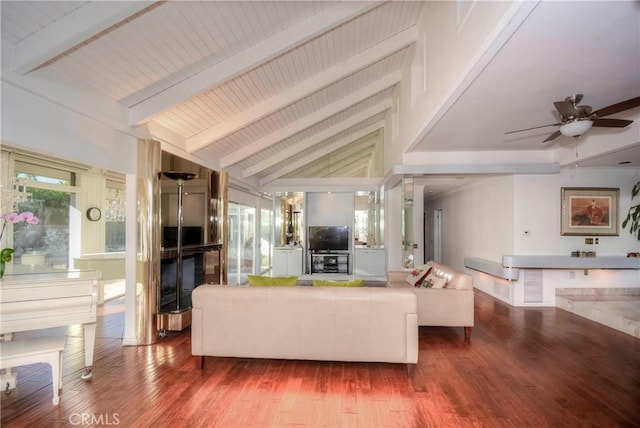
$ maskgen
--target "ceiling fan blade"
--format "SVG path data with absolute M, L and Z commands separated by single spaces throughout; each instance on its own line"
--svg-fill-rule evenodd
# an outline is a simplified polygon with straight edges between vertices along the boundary
M 593 120 L 593 126 L 598 127 L 608 127 L 621 128 L 625 127 L 629 125 L 634 122 L 631 120 L 616 119 L 606 118 L 601 118 Z
M 562 124 L 563 123 L 554 123 L 556 124 L 551 124 L 538 126 L 529 128 L 522 129 L 511 131 L 505 132 L 505 135 L 514 133 L 526 131 L 543 128 L 553 126 L 558 126 Z
M 561 135 L 561 133 L 558 129 L 558 131 L 556 131 L 544 140 L 543 143 L 546 143 L 551 141 L 555 139 Z
M 592 113 L 599 117 L 603 117 L 634 108 L 640 106 L 640 97 L 635 97 L 600 109 Z
M 574 104 L 568 101 L 559 101 L 554 103 L 554 105 L 562 117 L 566 119 L 573 117 L 580 117 L 580 113 L 576 109 Z

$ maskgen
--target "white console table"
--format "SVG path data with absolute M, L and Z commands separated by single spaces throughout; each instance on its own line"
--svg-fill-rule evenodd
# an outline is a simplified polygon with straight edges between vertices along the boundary
M 465 258 L 464 261 L 466 267 L 504 279 L 511 280 L 518 280 L 520 269 L 636 269 L 640 269 L 640 258 L 617 256 L 580 257 L 564 256 L 527 255 L 506 255 L 502 257 L 502 262 L 495 262 L 477 258 Z
M 575 257 L 570 256 L 538 255 L 504 255 L 501 261 L 493 261 L 477 258 L 465 258 L 464 263 L 466 267 L 488 275 L 479 275 L 474 278 L 474 286 L 514 306 L 556 306 L 556 289 L 586 285 L 607 288 L 608 284 L 603 278 L 621 278 L 629 283 L 637 284 L 637 272 L 640 268 L 640 258 L 629 258 L 622 256 Z M 597 270 L 608 271 L 608 273 L 601 272 L 588 281 L 577 279 L 574 270 L 583 270 L 585 275 L 589 275 L 589 270 Z
M 505 267 L 518 268 L 575 269 L 640 269 L 640 258 L 627 257 L 623 256 L 607 256 L 585 257 L 559 256 L 531 255 L 506 255 L 502 257 L 502 264 Z

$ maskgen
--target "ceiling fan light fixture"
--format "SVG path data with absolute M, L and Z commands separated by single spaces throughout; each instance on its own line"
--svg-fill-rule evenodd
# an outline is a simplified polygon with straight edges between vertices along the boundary
M 571 137 L 577 137 L 583 134 L 592 128 L 593 122 L 592 120 L 584 119 L 582 120 L 578 119 L 566 123 L 561 126 L 559 130 L 563 135 Z

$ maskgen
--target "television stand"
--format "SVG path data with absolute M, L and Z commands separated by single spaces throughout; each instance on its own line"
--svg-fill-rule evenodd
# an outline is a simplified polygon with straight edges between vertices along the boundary
M 349 274 L 349 253 L 326 252 L 321 253 L 311 252 L 311 274 L 318 273 L 328 273 Z

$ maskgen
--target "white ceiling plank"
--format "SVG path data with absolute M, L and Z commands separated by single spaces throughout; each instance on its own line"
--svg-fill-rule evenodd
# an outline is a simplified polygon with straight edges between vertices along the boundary
M 347 177 L 353 175 L 355 175 L 355 171 L 365 169 L 371 154 L 362 152 L 356 155 L 348 157 L 343 159 L 339 162 L 334 165 L 332 164 L 327 170 L 325 176 L 336 177 L 342 176 L 343 177 Z M 363 161 L 366 163 L 363 166 Z
M 316 134 L 309 138 L 305 139 L 272 157 L 266 159 L 244 170 L 243 177 L 248 178 L 280 162 L 294 154 L 308 149 L 342 131 L 356 125 L 370 117 L 390 108 L 392 105 L 391 99 L 380 103 L 339 123 Z M 354 141 L 371 132 L 384 126 L 384 122 L 380 121 L 346 137 L 349 141 Z
M 358 119 L 353 118 L 336 125 L 330 129 L 304 140 L 299 143 L 292 146 L 286 150 L 281 151 L 277 154 L 243 171 L 244 178 L 250 177 L 281 162 L 318 144 L 370 117 L 390 108 L 391 102 L 379 103 L 375 108 L 378 112 L 373 112 L 373 109 L 369 109 L 361 114 Z M 357 140 L 385 126 L 385 121 L 379 121 L 375 123 L 355 132 L 349 134 L 331 143 L 327 146 L 332 150 L 336 150 Z M 326 147 L 313 153 L 314 157 L 324 156 Z M 285 174 L 294 170 L 288 170 Z M 279 175 L 284 175 L 280 172 Z
M 22 75 L 26 74 L 59 55 L 118 23 L 152 5 L 156 1 L 138 1 L 134 2 L 91 2 L 75 10 L 69 14 L 45 27 L 17 44 L 15 50 L 13 62 L 13 70 L 17 73 Z
M 372 137 L 356 144 L 352 149 L 351 145 L 347 150 L 340 150 L 339 153 L 340 158 L 336 161 L 331 161 L 331 168 L 335 170 L 341 167 L 346 162 L 350 162 L 357 155 L 359 160 L 365 157 L 369 158 L 372 157 L 372 148 L 377 142 L 377 137 Z M 309 167 L 304 166 L 304 173 L 296 176 L 314 177 L 322 174 L 323 170 L 327 169 L 328 165 L 324 164 L 322 160 L 326 157 L 332 157 L 332 152 L 323 157 L 311 159 L 311 163 Z
M 183 102 L 241 74 L 260 65 L 293 48 L 377 6 L 379 2 L 340 2 L 306 19 L 254 45 L 238 54 L 207 69 L 130 108 L 130 118 L 129 123 L 133 125 L 145 122 L 173 105 Z
M 347 60 L 308 79 L 262 102 L 257 104 L 237 115 L 187 140 L 188 150 L 192 152 L 200 149 L 243 128 L 320 90 L 416 42 L 417 38 L 417 31 L 415 27 L 411 27 Z
M 289 164 L 275 173 L 265 177 L 260 180 L 260 186 L 264 185 L 284 176 L 289 173 L 294 171 L 299 168 L 348 144 L 358 138 L 352 138 L 356 135 L 361 133 L 356 133 L 356 134 L 346 137 L 335 142 L 328 146 L 309 155 L 304 158 Z M 380 121 L 362 130 L 372 132 L 381 127 L 384 126 L 384 121 Z M 366 134 L 366 133 L 359 137 L 360 138 Z
M 364 137 L 359 142 L 347 143 L 347 145 L 339 148 L 322 156 L 311 159 L 311 162 L 299 169 L 300 173 L 295 176 L 301 176 L 312 177 L 321 174 L 323 170 L 327 169 L 329 164 L 333 167 L 336 165 L 341 165 L 345 162 L 347 162 L 354 156 L 360 156 L 364 151 L 368 157 L 372 157 L 373 148 L 377 142 L 379 134 L 375 133 Z M 297 173 L 294 169 L 293 173 Z
M 222 167 L 225 168 L 235 164 L 257 152 L 265 149 L 283 140 L 352 106 L 384 90 L 393 86 L 401 81 L 402 75 L 401 71 L 396 71 L 361 89 L 351 93 L 342 99 L 316 111 L 316 112 L 301 119 L 291 123 L 275 132 L 271 133 L 260 139 L 237 150 L 222 158 L 221 163 Z
M 277 168 L 278 170 L 268 174 L 271 177 L 281 177 L 296 171 L 304 167 L 304 175 L 311 176 L 323 168 L 322 161 L 324 158 L 330 156 L 347 157 L 359 152 L 364 145 L 372 146 L 378 138 L 376 130 L 384 126 L 384 122 L 381 121 L 366 128 L 369 134 L 365 134 L 365 130 L 350 134 L 332 142 L 327 145 L 315 151 L 299 156 L 299 153 L 293 154 L 297 157 L 291 160 L 283 166 Z M 283 161 L 286 159 L 291 155 L 287 155 Z M 307 175 L 307 171 L 311 172 Z

